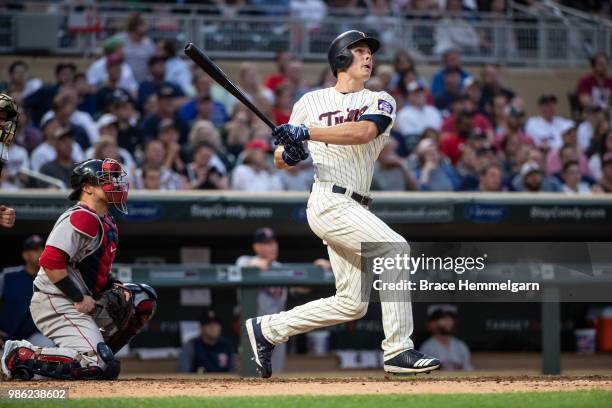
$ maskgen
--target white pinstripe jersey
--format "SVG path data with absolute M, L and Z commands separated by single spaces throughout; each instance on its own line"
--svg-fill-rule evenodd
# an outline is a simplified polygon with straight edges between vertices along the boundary
M 356 121 L 363 115 L 383 115 L 391 118 L 391 122 L 380 135 L 368 143 L 359 145 L 334 145 L 321 142 L 308 141 L 308 148 L 312 156 L 315 172 L 315 181 L 328 181 L 363 194 L 369 193 L 373 175 L 374 164 L 387 140 L 396 115 L 396 104 L 394 98 L 386 92 L 373 92 L 366 89 L 356 92 L 343 94 L 333 87 L 308 92 L 294 105 L 289 124 L 298 125 L 302 124 L 310 128 L 317 128 L 337 125 L 345 122 Z

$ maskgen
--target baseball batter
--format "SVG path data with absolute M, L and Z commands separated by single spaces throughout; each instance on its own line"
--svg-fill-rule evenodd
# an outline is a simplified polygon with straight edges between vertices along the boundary
M 336 294 L 332 297 L 316 300 L 290 310 L 247 320 L 246 327 L 255 360 L 262 377 L 267 378 L 272 374 L 270 355 L 275 345 L 286 342 L 290 336 L 361 318 L 367 312 L 369 291 L 363 292 L 361 269 L 362 243 L 391 243 L 379 245 L 377 256 L 393 256 L 400 250 L 406 253 L 410 250 L 406 240 L 368 210 L 371 200 L 368 196 L 375 162 L 387 140 L 395 118 L 396 102 L 387 92 L 372 92 L 363 87 L 370 77 L 373 65 L 373 55 L 380 46 L 378 41 L 358 31 L 348 31 L 337 37 L 331 44 L 328 54 L 329 63 L 337 81 L 336 86 L 307 93 L 294 106 L 289 123 L 274 129 L 273 136 L 280 145 L 275 152 L 275 164 L 279 169 L 293 166 L 308 157 L 304 144 L 312 154 L 315 171 L 315 180 L 307 207 L 308 222 L 314 233 L 326 243 L 336 282 Z M 382 344 L 385 371 L 394 374 L 426 372 L 439 368 L 439 360 L 416 351 L 410 338 L 413 328 L 411 304 L 407 291 L 399 291 L 386 300 L 381 296 L 382 315 L 385 338 Z M 400 276 L 398 270 L 391 278 Z
M 145 284 L 123 284 L 114 278 L 110 270 L 118 247 L 118 229 L 109 211 L 110 205 L 127 214 L 126 205 L 128 186 L 125 181 L 126 173 L 118 162 L 112 159 L 84 161 L 74 168 L 71 178 L 73 190 L 69 198 L 78 202 L 60 216 L 49 236 L 40 259 L 40 269 L 34 281 L 34 292 L 30 306 L 32 318 L 40 332 L 52 340 L 57 347 L 39 348 L 24 340 L 6 342 L 1 362 L 2 374 L 7 378 L 28 379 L 47 377 L 61 379 L 115 379 L 119 374 L 121 365 L 113 355 L 132 339 L 144 326 L 154 313 L 156 305 L 156 292 Z

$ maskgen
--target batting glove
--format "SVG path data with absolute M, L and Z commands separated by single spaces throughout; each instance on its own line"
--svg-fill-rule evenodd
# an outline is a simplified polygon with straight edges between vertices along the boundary
M 309 155 L 305 150 L 304 146 L 302 142 L 295 144 L 291 143 L 284 145 L 284 150 L 282 154 L 282 158 L 284 162 L 290 166 L 295 166 L 301 161 L 307 159 Z
M 306 126 L 302 125 L 297 126 L 288 124 L 283 124 L 285 125 L 278 126 L 273 130 L 272 135 L 275 140 L 275 144 L 280 144 L 285 145 L 291 143 L 295 144 L 303 142 L 310 138 L 309 130 Z

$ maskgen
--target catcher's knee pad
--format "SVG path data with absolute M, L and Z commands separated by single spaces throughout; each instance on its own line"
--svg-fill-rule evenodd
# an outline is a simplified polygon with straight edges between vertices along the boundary
M 57 379 L 70 380 L 86 380 L 101 379 L 104 371 L 99 367 L 94 365 L 85 367 L 81 365 L 79 360 L 66 356 L 43 354 L 41 348 L 32 349 L 24 346 L 14 349 L 7 357 L 5 363 L 14 378 L 24 380 L 30 380 L 36 375 Z
M 156 310 L 157 298 L 156 291 L 148 285 L 142 284 L 127 283 L 122 285 L 130 291 L 133 302 L 133 313 L 125 326 L 121 328 L 108 339 L 106 342 L 114 354 L 124 346 L 145 327 L 146 323 L 152 318 Z

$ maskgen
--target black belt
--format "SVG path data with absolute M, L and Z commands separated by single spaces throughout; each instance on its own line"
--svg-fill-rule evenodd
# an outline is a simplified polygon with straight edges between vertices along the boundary
M 40 292 L 40 289 L 37 288 L 36 285 L 33 284 L 33 291 L 36 292 Z
M 354 192 L 350 195 L 351 198 L 360 204 L 369 207 L 372 202 L 373 201 L 371 197 L 364 196 Z M 334 184 L 332 187 L 332 192 L 335 193 L 342 194 L 344 195 L 347 191 L 347 189 L 343 187 Z

